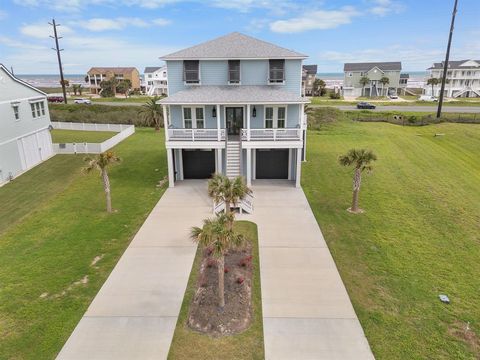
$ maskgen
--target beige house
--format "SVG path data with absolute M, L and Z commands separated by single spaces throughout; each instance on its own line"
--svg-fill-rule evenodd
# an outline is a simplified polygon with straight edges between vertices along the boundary
M 396 94 L 400 86 L 400 75 L 402 67 L 401 62 L 371 62 L 369 63 L 344 63 L 344 70 L 343 96 L 352 96 L 356 97 L 363 96 L 384 96 Z M 360 80 L 364 77 L 369 79 L 368 83 L 363 86 Z M 385 77 L 389 80 L 388 84 L 382 84 L 380 80 Z
M 134 67 L 92 67 L 87 73 L 86 81 L 89 85 L 91 93 L 94 94 L 99 94 L 101 89 L 100 86 L 101 81 L 116 78 L 119 80 L 130 80 L 132 85 L 132 90 L 140 90 L 140 75 L 138 70 Z

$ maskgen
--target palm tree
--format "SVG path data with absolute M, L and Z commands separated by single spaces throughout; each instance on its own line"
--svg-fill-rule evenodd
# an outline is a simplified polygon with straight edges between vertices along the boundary
M 84 172 L 88 173 L 95 169 L 99 170 L 103 181 L 104 189 L 106 196 L 107 213 L 112 213 L 110 183 L 108 173 L 108 168 L 111 164 L 116 163 L 122 160 L 111 151 L 106 152 L 102 153 L 97 156 L 93 158 L 87 156 L 84 160 L 88 162 L 87 166 L 83 168 Z
M 228 250 L 232 248 L 241 246 L 246 240 L 244 236 L 238 233 L 228 225 L 233 221 L 233 213 L 224 213 L 219 215 L 215 218 L 203 220 L 203 227 L 192 227 L 190 236 L 193 241 L 201 246 L 213 249 L 213 255 L 217 258 L 219 307 L 222 311 L 225 305 L 224 286 L 225 256 Z
M 352 205 L 349 211 L 355 213 L 362 212 L 358 207 L 358 197 L 361 184 L 361 176 L 363 171 L 365 170 L 368 172 L 372 171 L 373 167 L 372 168 L 371 162 L 376 161 L 377 157 L 372 151 L 363 149 L 358 150 L 356 149 L 350 149 L 347 154 L 340 156 L 339 163 L 343 166 L 349 166 L 353 165 L 354 167 L 353 192 Z
M 378 81 L 382 84 L 382 96 L 386 96 L 384 89 L 385 85 L 389 84 L 390 81 L 388 77 L 384 76 Z
M 326 84 L 324 80 L 319 79 L 315 79 L 313 85 L 313 87 L 312 91 L 314 96 L 323 96 L 323 95 L 325 92 Z
M 230 207 L 232 204 L 236 206 L 238 202 L 244 199 L 247 195 L 252 193 L 252 191 L 246 184 L 243 177 L 237 177 L 231 181 L 227 176 L 217 173 L 212 176 L 208 183 L 208 193 L 215 203 L 225 202 L 225 210 L 226 214 L 230 214 L 231 210 Z M 233 219 L 229 226 L 233 227 Z
M 162 106 L 156 102 L 161 99 L 157 96 L 156 96 L 154 98 L 150 98 L 142 107 L 139 111 L 149 126 L 154 125 L 156 131 L 159 131 L 161 126 L 163 114 L 162 116 Z
M 431 85 L 432 87 L 432 91 L 431 95 L 434 96 L 434 86 L 437 86 L 440 82 L 438 78 L 429 78 L 427 81 L 427 85 Z
M 370 83 L 370 79 L 366 76 L 362 76 L 359 81 L 359 82 L 362 86 L 362 96 L 364 96 L 364 90 L 366 85 Z

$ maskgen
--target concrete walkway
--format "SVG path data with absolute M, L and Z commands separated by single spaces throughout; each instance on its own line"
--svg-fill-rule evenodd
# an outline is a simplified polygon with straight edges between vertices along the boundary
M 59 354 L 57 359 L 100 360 L 166 359 L 169 349 L 196 250 L 196 246 L 189 240 L 190 226 L 200 225 L 202 219 L 211 215 L 211 202 L 207 195 L 207 186 L 205 181 L 187 181 L 177 183 L 175 188 L 168 189 L 138 232 Z
M 295 188 L 291 182 L 275 181 L 256 181 L 253 185 L 255 210 L 253 215 L 245 215 L 240 218 L 257 222 L 259 234 L 262 297 L 264 324 L 265 350 L 267 360 L 293 359 L 298 360 L 326 360 L 373 359 L 373 356 L 334 262 L 302 189 Z

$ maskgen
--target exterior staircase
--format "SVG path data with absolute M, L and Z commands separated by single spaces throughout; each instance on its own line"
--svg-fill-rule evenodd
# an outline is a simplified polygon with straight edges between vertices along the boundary
M 231 179 L 232 179 L 241 175 L 240 167 L 241 155 L 240 157 L 241 151 L 241 145 L 240 141 L 227 140 L 226 155 L 226 176 Z

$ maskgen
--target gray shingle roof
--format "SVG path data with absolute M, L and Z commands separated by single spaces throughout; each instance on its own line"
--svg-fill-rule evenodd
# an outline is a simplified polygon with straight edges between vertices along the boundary
M 144 71 L 144 75 L 146 73 L 152 73 L 161 68 L 161 66 L 157 66 L 159 67 L 145 67 Z
M 236 59 L 259 58 L 306 58 L 306 55 L 290 50 L 278 46 L 246 35 L 236 32 L 234 32 L 223 36 L 200 44 L 162 57 L 161 60 L 188 59 L 196 60 L 199 59 Z
M 303 69 L 308 73 L 306 74 L 311 74 L 316 75 L 317 73 L 317 65 L 303 65 Z
M 305 98 L 300 96 L 292 92 L 285 91 L 282 86 L 270 85 L 257 85 L 259 86 L 250 85 L 232 86 L 234 85 L 210 86 L 192 86 L 184 90 L 178 92 L 159 101 L 160 104 L 217 104 L 240 103 L 254 103 L 258 104 L 265 103 L 305 103 L 310 102 Z
M 377 66 L 381 71 L 401 71 L 402 67 L 400 62 L 368 62 L 364 63 L 344 63 L 344 71 L 364 71 L 366 72 Z
M 480 60 L 461 60 L 459 61 L 449 61 L 449 69 L 453 69 L 472 68 L 470 67 L 462 67 L 461 65 L 466 62 L 470 61 L 474 61 L 480 64 Z M 443 69 L 444 65 L 444 61 L 443 61 L 439 63 L 434 63 L 432 67 L 428 68 L 428 70 L 437 69 Z

